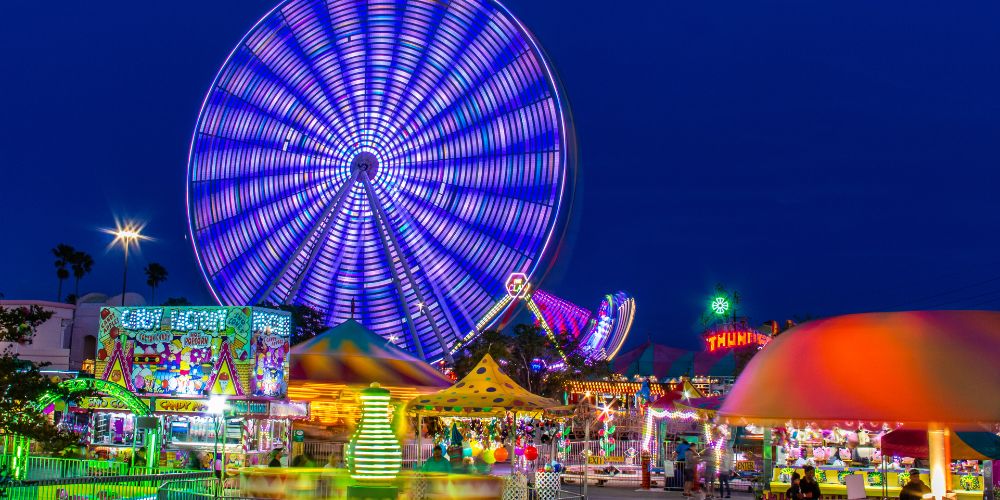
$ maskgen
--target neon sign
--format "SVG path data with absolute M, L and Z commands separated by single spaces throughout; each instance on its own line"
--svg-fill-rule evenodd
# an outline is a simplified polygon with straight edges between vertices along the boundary
M 769 342 L 771 337 L 751 329 L 746 329 L 738 327 L 723 327 L 723 329 L 715 330 L 707 334 L 705 338 L 709 352 L 748 346 L 764 346 Z
M 528 288 L 528 281 L 525 273 L 516 272 L 509 275 L 506 284 L 506 289 L 509 296 L 513 298 L 522 298 L 527 294 Z
M 729 310 L 730 306 L 729 301 L 722 297 L 718 297 L 713 300 L 711 304 L 711 308 L 715 314 L 719 315 L 723 315 Z

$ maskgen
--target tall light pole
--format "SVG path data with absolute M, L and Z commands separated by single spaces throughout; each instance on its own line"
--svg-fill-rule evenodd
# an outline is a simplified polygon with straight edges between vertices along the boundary
M 123 226 L 118 224 L 115 230 L 104 230 L 116 237 L 111 245 L 121 243 L 124 252 L 123 281 L 121 306 L 125 306 L 125 298 L 127 282 L 127 275 L 129 248 L 133 244 L 138 245 L 138 242 L 147 238 L 141 234 L 142 226 L 132 223 L 127 223 Z

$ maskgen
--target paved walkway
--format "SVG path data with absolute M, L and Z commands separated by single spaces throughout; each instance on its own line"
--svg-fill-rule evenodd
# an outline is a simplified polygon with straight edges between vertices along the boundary
M 633 489 L 629 488 L 607 487 L 592 487 L 588 488 L 588 500 L 644 499 L 689 500 L 678 491 L 668 491 L 666 492 L 661 489 L 655 489 L 647 491 Z M 735 492 L 732 496 L 732 500 L 747 500 L 752 499 L 752 494 L 744 492 Z M 568 487 L 564 486 L 564 490 L 576 493 L 580 491 L 572 486 Z

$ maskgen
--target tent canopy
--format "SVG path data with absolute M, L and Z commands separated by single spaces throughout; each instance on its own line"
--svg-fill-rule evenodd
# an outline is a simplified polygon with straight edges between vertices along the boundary
M 1000 379 L 1000 363 L 996 363 L 996 353 L 1000 351 L 1000 313 L 980 311 L 918 311 L 912 312 L 855 314 L 808 322 L 779 335 L 751 360 L 728 394 L 719 414 L 728 421 L 738 424 L 782 425 L 787 422 L 845 425 L 903 425 L 910 428 L 926 428 L 931 424 L 982 430 L 981 424 L 1000 423 L 1000 392 L 981 388 Z
M 645 376 L 653 375 L 662 380 L 684 376 L 704 375 L 709 376 L 732 376 L 735 368 L 735 358 L 731 351 L 725 352 L 721 351 L 712 353 L 703 351 L 690 351 L 647 342 L 641 346 L 615 356 L 613 364 L 614 371 L 623 375 L 630 379 L 636 375 Z
M 681 399 L 674 401 L 674 406 L 679 410 L 694 411 L 705 417 L 712 417 L 717 413 L 724 400 L 724 396 L 710 396 L 706 397 L 687 399 Z
M 509 411 L 537 412 L 556 407 L 560 404 L 551 399 L 535 395 L 524 389 L 503 373 L 492 357 L 487 353 L 470 373 L 451 387 L 434 393 L 413 398 L 408 404 L 409 412 L 430 416 L 456 416 L 485 417 L 502 415 Z
M 991 460 L 1000 459 L 1000 436 L 987 432 L 951 432 L 950 449 L 952 459 L 977 460 Z M 899 456 L 919 458 L 928 458 L 928 433 L 918 430 L 907 430 L 903 429 L 888 433 L 881 438 L 881 447 L 883 456 Z
M 349 320 L 308 340 L 291 348 L 290 379 L 292 384 L 299 382 L 324 382 L 367 387 L 371 382 L 378 382 L 384 386 L 448 387 L 452 382 L 428 364 L 416 358 L 353 320 Z

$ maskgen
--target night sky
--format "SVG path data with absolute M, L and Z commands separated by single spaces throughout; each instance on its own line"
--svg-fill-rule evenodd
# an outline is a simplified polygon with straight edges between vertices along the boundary
M 740 291 L 752 323 L 794 316 L 922 308 L 997 308 L 1000 304 L 1000 207 L 996 193 L 1000 184 L 1000 2 L 687 2 L 662 0 L 623 2 L 511 0 L 507 4 L 536 34 L 558 70 L 572 106 L 581 157 L 571 233 L 545 288 L 587 307 L 597 307 L 601 294 L 622 288 L 637 297 L 637 321 L 628 345 L 651 339 L 679 346 L 697 346 L 696 323 L 717 281 Z M 184 296 L 199 304 L 211 301 L 186 234 L 185 176 L 188 147 L 198 110 L 213 76 L 237 41 L 272 5 L 272 1 L 206 0 L 168 2 L 17 2 L 5 7 L 6 26 L 0 32 L 2 115 L 0 141 L 2 243 L 0 247 L 0 292 L 8 299 L 54 299 L 57 283 L 49 249 L 62 241 L 94 254 L 97 264 L 80 289 L 115 294 L 120 290 L 121 254 L 97 228 L 113 226 L 114 216 L 147 219 L 146 233 L 153 237 L 130 267 L 132 289 L 149 295 L 140 270 L 149 260 L 163 263 L 171 273 L 157 297 Z

